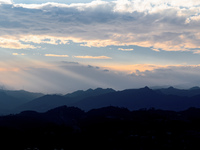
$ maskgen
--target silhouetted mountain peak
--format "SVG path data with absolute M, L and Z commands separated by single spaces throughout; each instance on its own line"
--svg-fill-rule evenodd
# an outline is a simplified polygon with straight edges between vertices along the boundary
M 96 90 L 94 90 L 90 88 L 87 90 L 85 92 L 91 92 Z M 84 92 L 84 91 L 83 91 Z
M 200 87 L 196 86 L 193 87 L 188 90 L 199 90 L 200 88 Z
M 123 91 L 131 92 L 135 93 L 136 91 L 136 93 L 141 92 L 145 92 L 143 93 L 149 92 L 153 92 L 153 90 L 146 86 L 145 87 L 137 89 L 127 89 Z
M 55 94 L 51 95 L 45 95 L 36 99 L 30 102 L 36 101 L 34 102 L 39 101 L 49 101 L 62 100 L 60 99 L 65 100 L 66 100 L 66 98 L 60 95 Z
M 75 114 L 79 113 L 81 113 L 79 114 L 84 113 L 84 111 L 76 107 L 69 107 L 65 105 L 63 106 L 57 107 L 46 112 L 47 113 L 52 114 L 50 113 L 55 114 Z
M 155 90 L 155 91 L 160 92 L 163 94 L 167 95 L 171 95 L 184 96 L 192 97 L 193 96 L 200 95 L 200 88 L 198 87 L 194 87 L 187 90 L 188 89 L 177 89 L 173 87 L 167 87 L 169 88 L 164 88 Z
M 25 110 L 27 111 L 23 111 L 18 115 L 23 116 L 29 116 L 38 115 L 39 113 L 35 111 L 29 110 Z
M 64 105 L 69 101 L 69 99 L 63 96 L 59 95 L 46 95 L 41 97 L 40 97 L 29 102 L 22 105 L 17 109 L 22 110 L 33 110 L 41 112 L 43 112 L 56 107 Z
M 50 110 L 43 114 L 49 119 L 47 120 L 49 120 L 56 123 L 57 124 L 69 124 L 67 125 L 72 124 L 70 125 L 74 124 L 74 119 L 79 119 L 83 116 L 85 112 L 82 110 L 76 107 L 69 107 L 65 106 L 61 106 Z
M 146 87 L 140 88 L 140 90 L 147 91 L 151 91 L 153 90 L 148 87 L 148 86 L 144 86 Z
M 105 89 L 99 88 L 95 89 L 89 89 L 85 91 L 81 90 L 76 91 L 72 93 L 66 94 L 65 97 L 73 98 L 74 101 L 78 101 L 89 97 L 98 96 L 103 94 L 112 93 L 110 92 L 114 92 L 116 91 L 110 88 Z
M 171 86 L 166 89 L 170 90 L 174 90 L 176 89 L 172 86 Z
M 144 87 L 139 89 L 138 88 L 137 92 L 145 94 L 147 94 L 150 93 L 148 94 L 155 93 L 154 91 L 147 86 Z
M 74 106 L 82 109 L 86 111 L 102 107 L 113 106 L 128 108 L 128 109 L 133 110 L 144 108 L 150 108 L 152 107 L 161 109 L 178 110 L 182 110 L 193 106 L 200 107 L 200 101 L 199 103 L 200 94 L 200 90 L 194 90 L 177 89 L 173 87 L 169 87 L 165 89 L 164 88 L 156 90 L 153 90 L 147 86 L 137 89 L 128 89 L 121 91 L 117 91 L 108 88 L 106 89 L 99 88 L 95 89 L 89 89 L 85 91 L 81 90 L 68 94 L 64 96 L 60 95 L 46 95 L 28 102 L 29 103 L 25 103 L 16 109 L 16 111 L 30 110 L 34 110 L 40 112 L 44 112 L 53 108 L 61 106 L 66 105 L 65 107 L 61 107 L 59 111 L 65 111 L 65 109 L 70 109 L 69 106 Z M 1 102 L 3 106 L 3 97 Z M 196 89 L 199 87 L 194 87 Z
M 93 90 L 91 89 L 93 91 L 114 91 L 112 92 L 116 91 L 111 88 L 107 88 L 105 89 L 101 88 L 97 88 Z
M 58 111 L 62 111 L 67 109 L 68 108 L 65 104 L 64 106 L 57 107 L 49 110 L 46 112 L 53 112 L 54 110 L 54 112 Z

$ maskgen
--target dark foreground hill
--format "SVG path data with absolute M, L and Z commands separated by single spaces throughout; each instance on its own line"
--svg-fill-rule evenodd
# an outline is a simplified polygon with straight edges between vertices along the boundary
M 58 150 L 76 149 L 101 150 L 99 149 L 112 150 L 126 150 L 130 149 L 141 150 L 141 149 L 146 150 L 152 149 L 157 150 L 169 150 L 173 149 L 182 150 L 182 149 L 189 150 L 199 148 L 200 132 L 200 109 L 195 108 L 191 108 L 187 110 L 178 112 L 152 109 L 146 109 L 134 111 L 131 111 L 125 108 L 113 107 L 106 107 L 92 110 L 85 112 L 78 108 L 63 106 L 48 111 L 44 113 L 40 113 L 33 111 L 25 111 L 19 114 L 0 117 L 1 149 L 8 150 L 12 149 L 27 150 L 39 149 L 40 150 L 51 150 L 60 149 Z

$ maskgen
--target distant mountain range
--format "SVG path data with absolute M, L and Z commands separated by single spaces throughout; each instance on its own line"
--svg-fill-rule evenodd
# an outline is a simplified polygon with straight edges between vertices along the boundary
M 116 91 L 110 88 L 106 89 L 98 88 L 96 89 L 89 89 L 85 91 L 81 90 L 76 91 L 72 93 L 66 94 L 65 97 L 70 98 L 74 99 L 73 100 L 73 102 L 77 101 L 76 102 L 89 97 L 97 96 L 109 93 L 116 92 Z
M 153 90 L 147 87 L 144 88 L 138 89 L 132 89 L 120 91 L 109 93 L 94 97 L 89 97 L 75 103 L 74 106 L 78 107 L 87 111 L 94 108 L 99 108 L 109 106 L 125 107 L 131 110 L 135 110 L 143 108 L 149 108 L 153 107 L 159 109 L 169 110 L 173 110 L 178 111 L 186 109 L 190 107 L 200 107 L 200 90 L 196 91 L 197 90 L 188 90 L 188 95 L 193 95 L 191 96 L 185 96 L 185 95 L 184 91 L 182 96 L 181 92 L 176 95 L 176 91 L 180 90 L 176 89 L 168 88 L 170 89 Z M 168 91 L 170 92 L 165 92 Z
M 146 108 L 148 109 L 151 108 L 179 111 L 187 109 L 190 107 L 200 107 L 200 87 L 195 87 L 188 89 L 178 89 L 171 87 L 167 88 L 155 89 L 154 90 L 147 87 L 138 89 L 129 89 L 121 91 L 116 91 L 112 89 L 104 89 L 100 88 L 94 89 L 89 89 L 85 91 L 80 90 L 75 92 L 63 95 L 45 95 L 41 93 L 33 93 L 25 91 L 18 91 L 0 90 L 0 114 L 17 113 L 27 110 L 31 110 L 40 112 L 44 112 L 59 106 L 63 106 L 64 105 L 77 107 L 84 110 L 84 111 L 88 111 L 92 109 L 110 106 L 122 107 L 127 108 L 130 110 L 136 110 Z
M 89 89 L 85 91 L 80 90 L 75 92 L 64 95 L 45 95 L 29 102 L 24 104 L 17 108 L 18 112 L 25 110 L 32 110 L 40 112 L 44 112 L 48 110 L 56 107 L 65 105 L 70 106 L 76 106 L 79 102 L 84 100 L 84 99 L 96 97 L 109 93 L 115 93 L 116 91 L 112 89 L 106 89 L 98 88 L 96 89 Z
M 30 92 L 23 90 L 16 90 L 18 91 L 14 90 L 16 91 L 8 90 L 0 90 L 0 91 L 5 93 L 6 94 L 10 96 L 18 99 L 22 101 L 23 102 L 27 102 L 40 97 L 43 96 L 45 95 L 41 93 L 36 93 Z
M 154 90 L 157 91 L 167 95 L 173 95 L 182 96 L 186 96 L 190 97 L 195 96 L 200 94 L 200 87 L 196 86 L 197 87 L 193 87 L 189 89 L 177 89 L 173 87 L 165 88 L 158 89 Z
M 44 95 L 45 94 L 39 93 L 34 93 L 22 90 L 17 91 L 5 90 L 0 90 L 0 114 L 4 114 L 12 112 L 12 110 L 16 108 L 17 107 L 18 107 L 23 104 L 33 100 Z

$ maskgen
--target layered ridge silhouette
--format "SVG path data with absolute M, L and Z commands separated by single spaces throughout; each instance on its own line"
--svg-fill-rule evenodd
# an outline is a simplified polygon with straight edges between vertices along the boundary
M 194 87 L 190 89 L 178 89 L 171 87 L 167 88 L 155 89 L 151 89 L 148 87 L 137 89 L 129 89 L 121 91 L 116 91 L 112 89 L 104 89 L 100 88 L 94 89 L 89 89 L 85 91 L 80 90 L 75 92 L 63 95 L 58 95 L 54 94 L 50 95 L 45 95 L 41 93 L 33 93 L 25 91 L 16 91 L 0 90 L 0 114 L 18 113 L 25 110 L 31 110 L 40 112 L 44 112 L 59 106 L 63 106 L 63 105 L 79 107 L 85 111 L 89 111 L 90 109 L 103 107 L 110 106 L 124 107 L 133 110 L 137 110 L 142 108 L 146 108 L 148 109 L 153 107 L 159 109 L 179 111 L 187 109 L 190 107 L 200 107 L 200 87 Z
M 182 90 L 176 89 L 172 87 L 165 89 L 161 89 L 153 90 L 147 87 L 137 89 L 129 89 L 121 91 L 115 91 L 112 89 L 103 89 L 99 88 L 94 90 L 90 89 L 86 91 L 77 91 L 73 93 L 62 96 L 63 95 L 46 95 L 42 97 L 33 100 L 18 107 L 18 110 L 22 111 L 25 110 L 33 110 L 43 112 L 56 107 L 64 105 L 78 107 L 86 111 L 95 108 L 99 108 L 109 106 L 125 107 L 131 110 L 135 110 L 143 108 L 151 108 L 153 107 L 157 109 L 171 110 L 178 111 L 186 109 L 190 107 L 200 107 L 200 89 L 194 89 Z
M 1 147 L 4 149 L 34 149 L 45 150 L 64 149 L 62 150 L 71 149 L 78 149 L 82 148 L 91 150 L 96 149 L 98 150 L 103 149 L 114 149 L 118 150 L 139 149 L 147 150 L 152 149 L 158 150 L 162 149 L 166 150 L 175 149 L 195 149 L 198 147 L 200 138 L 200 109 L 192 108 L 180 112 L 154 109 L 144 109 L 132 111 L 125 108 L 114 107 L 112 106 L 95 109 L 86 112 L 76 107 L 61 106 L 43 113 L 39 113 L 34 111 L 25 111 L 15 115 L 4 116 L 0 117 L 0 130 L 2 138 L 1 143 Z

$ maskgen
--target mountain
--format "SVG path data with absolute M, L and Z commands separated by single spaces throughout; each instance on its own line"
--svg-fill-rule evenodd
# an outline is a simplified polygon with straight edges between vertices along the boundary
M 135 110 L 143 108 L 151 108 L 153 107 L 157 109 L 172 110 L 178 111 L 186 109 L 190 107 L 200 107 L 200 95 L 190 96 L 192 97 L 183 96 L 180 94 L 181 96 L 178 95 L 164 94 L 161 92 L 155 91 L 146 87 L 145 88 L 137 89 L 132 89 L 121 91 L 105 94 L 98 96 L 93 97 L 89 97 L 76 103 L 73 105 L 87 111 L 94 108 L 99 108 L 109 106 L 114 106 L 123 107 L 127 108 L 131 110 Z
M 43 96 L 45 95 L 41 93 L 36 93 L 30 92 L 23 90 L 15 90 L 17 91 L 9 90 L 5 90 L 4 92 L 8 95 L 18 99 L 24 102 L 24 103 L 40 97 Z
M 199 90 L 200 88 L 199 86 L 195 86 L 189 89 L 190 90 Z
M 200 109 L 192 108 L 180 112 L 151 109 L 147 109 L 130 111 L 128 109 L 110 106 L 97 109 L 93 109 L 88 112 L 85 112 L 79 108 L 73 107 L 61 106 L 43 113 L 39 113 L 34 111 L 25 111 L 18 114 L 5 116 L 0 116 L 1 148 L 6 150 L 15 149 L 23 150 L 34 149 L 46 150 L 57 149 L 81 149 L 79 148 L 90 150 L 114 149 L 119 150 L 139 149 L 146 150 L 152 149 L 156 150 L 187 149 L 185 150 L 195 149 L 199 146 L 200 134 Z M 8 142 L 14 143 L 16 144 L 8 144 Z
M 46 95 L 35 99 L 20 106 L 21 107 L 16 108 L 15 112 L 18 112 L 26 110 L 32 110 L 40 112 L 44 112 L 59 106 L 67 105 L 68 106 L 74 106 L 74 103 L 89 97 L 98 96 L 102 94 L 116 92 L 112 89 L 104 89 L 98 88 L 96 89 L 89 89 L 85 91 L 80 91 L 80 90 L 63 96 L 59 95 Z
M 173 87 L 168 87 L 170 88 L 164 88 L 155 90 L 155 91 L 160 92 L 167 95 L 171 95 L 186 96 L 191 97 L 196 95 L 200 95 L 200 88 L 198 87 L 193 87 L 187 90 L 185 89 L 177 89 Z
M 27 102 L 40 97 L 45 95 L 41 93 L 36 93 L 30 92 L 23 90 L 8 90 L 0 89 L 0 92 L 4 92 L 5 93 L 9 96 L 11 96 L 15 98 L 19 99 L 25 102 Z
M 50 122 L 52 122 L 56 124 L 63 125 L 63 124 L 68 125 L 73 125 L 75 123 L 74 120 L 78 120 L 77 121 L 81 119 L 85 114 L 86 113 L 82 110 L 78 108 L 74 107 L 61 106 L 56 108 L 55 108 L 48 111 L 43 114 L 44 118 Z
M 47 95 L 40 97 L 24 104 L 19 107 L 16 108 L 17 113 L 18 112 L 26 110 L 32 110 L 40 112 L 44 112 L 51 109 L 56 107 L 61 106 L 68 104 L 69 99 L 63 96 L 57 95 Z
M 58 95 L 46 95 L 39 98 L 33 100 L 17 108 L 18 112 L 25 110 L 32 110 L 40 112 L 44 112 L 48 110 L 56 107 L 65 105 L 77 107 L 86 111 L 93 109 L 110 106 L 122 107 L 126 108 L 130 110 L 136 110 L 144 108 L 148 109 L 151 108 L 179 111 L 184 110 L 190 107 L 200 107 L 200 93 L 198 96 L 198 89 L 188 90 L 194 93 L 189 97 L 189 91 L 186 97 L 182 90 L 175 89 L 171 87 L 167 89 L 153 90 L 147 87 L 137 89 L 131 89 L 120 91 L 115 91 L 111 89 L 96 89 L 94 90 L 90 89 L 86 91 L 78 91 L 64 96 Z M 178 93 L 169 94 L 176 91 Z
M 1 88 L 0 93 L 0 115 L 5 114 L 12 113 L 14 108 L 18 107 L 23 104 L 28 102 L 41 96 L 43 96 L 43 94 L 39 93 L 34 93 L 22 90 L 17 91 L 7 90 L 2 90 Z
M 2 91 L 0 91 L 0 115 L 5 114 L 14 108 L 21 105 L 22 103 L 23 105 L 23 101 L 20 99 L 16 99 L 18 98 L 13 97 Z
M 169 95 L 165 95 L 161 93 L 159 93 L 147 87 L 144 88 L 138 89 L 132 89 L 121 91 L 105 94 L 99 96 L 91 97 L 87 98 L 76 103 L 74 103 L 74 106 L 78 107 L 85 110 L 89 110 L 95 108 L 99 108 L 109 106 L 115 106 L 129 108 L 127 109 L 134 110 L 144 108 L 149 108 L 153 107 L 163 109 L 177 110 L 184 109 L 186 108 L 180 106 L 179 103 L 185 102 L 187 98 L 183 97 Z
M 76 91 L 72 93 L 66 94 L 65 97 L 72 98 L 73 100 L 73 102 L 82 100 L 83 99 L 90 97 L 97 96 L 104 94 L 115 92 L 116 91 L 110 88 L 105 89 L 99 88 L 95 89 L 89 89 L 85 91 L 81 90 Z

